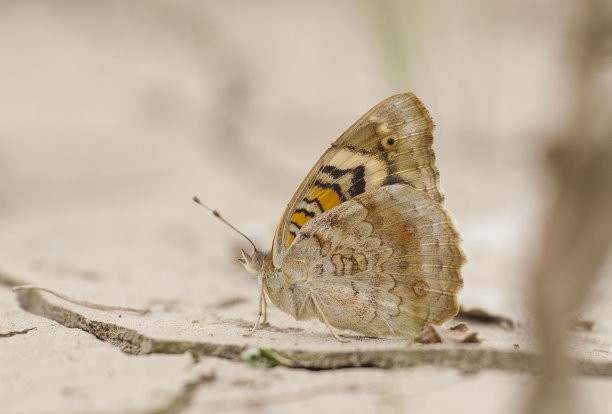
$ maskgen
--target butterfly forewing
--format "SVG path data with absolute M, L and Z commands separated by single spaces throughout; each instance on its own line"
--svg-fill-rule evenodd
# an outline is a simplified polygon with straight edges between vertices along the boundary
M 435 158 L 432 146 L 434 124 L 425 107 L 413 93 L 406 93 L 391 97 L 378 104 L 356 122 L 326 151 L 301 184 L 291 200 L 282 216 L 275 235 L 272 252 L 273 264 L 278 267 L 284 253 L 293 242 L 305 224 L 340 204 L 365 192 L 396 183 L 404 183 L 423 193 L 437 203 L 443 204 L 443 195 L 439 182 L 439 175 L 434 163 Z

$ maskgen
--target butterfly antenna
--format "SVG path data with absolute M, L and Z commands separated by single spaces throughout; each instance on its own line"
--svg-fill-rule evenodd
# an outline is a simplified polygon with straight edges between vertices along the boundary
M 193 196 L 193 201 L 203 207 L 210 211 L 213 215 L 224 223 L 236 232 L 245 238 L 253 247 L 256 252 L 258 250 L 252 240 L 221 216 L 219 212 L 203 204 L 197 196 Z

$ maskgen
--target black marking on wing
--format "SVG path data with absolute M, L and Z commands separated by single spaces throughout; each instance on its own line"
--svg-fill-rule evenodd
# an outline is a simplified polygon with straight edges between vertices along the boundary
M 352 172 L 352 169 L 338 169 L 334 166 L 330 165 L 325 165 L 321 170 L 321 172 L 328 174 L 333 178 L 336 179 L 341 177 L 350 172 Z
M 364 181 L 365 173 L 365 168 L 362 164 L 352 170 L 353 176 L 351 182 L 351 186 L 348 191 L 352 199 L 365 191 L 365 179 Z
M 399 183 L 411 185 L 408 182 L 402 179 L 401 179 L 398 175 L 395 174 L 386 176 L 382 184 L 384 186 L 385 186 Z
M 351 186 L 348 190 L 351 199 L 365 191 L 365 167 L 361 165 L 351 169 L 339 169 L 331 165 L 328 165 L 322 168 L 322 172 L 330 175 L 334 179 L 338 179 L 348 174 L 352 174 L 351 182 Z M 334 189 L 341 197 L 344 202 L 345 198 L 339 190 L 335 186 Z
M 300 208 L 295 210 L 294 214 L 299 213 L 303 213 L 307 216 L 313 218 L 311 217 L 315 217 L 315 213 L 310 211 L 303 208 Z
M 311 200 L 305 197 L 304 199 L 303 197 L 303 201 L 309 204 L 315 203 L 321 212 L 324 212 L 324 210 L 320 202 L 317 197 Z

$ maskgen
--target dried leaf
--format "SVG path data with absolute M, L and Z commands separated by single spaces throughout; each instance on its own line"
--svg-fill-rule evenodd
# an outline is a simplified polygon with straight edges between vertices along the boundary
M 423 344 L 444 343 L 480 343 L 481 341 L 477 336 L 477 332 L 470 332 L 466 323 L 460 323 L 450 328 L 446 328 L 434 325 L 430 325 L 420 336 L 415 339 L 415 341 Z

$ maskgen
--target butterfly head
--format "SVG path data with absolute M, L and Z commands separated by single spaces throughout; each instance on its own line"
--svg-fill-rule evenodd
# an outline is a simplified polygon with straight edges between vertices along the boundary
M 267 253 L 255 249 L 252 254 L 250 254 L 241 249 L 242 256 L 239 260 L 247 270 L 250 273 L 254 275 L 258 275 L 262 274 L 264 267 L 266 261 L 268 257 Z

